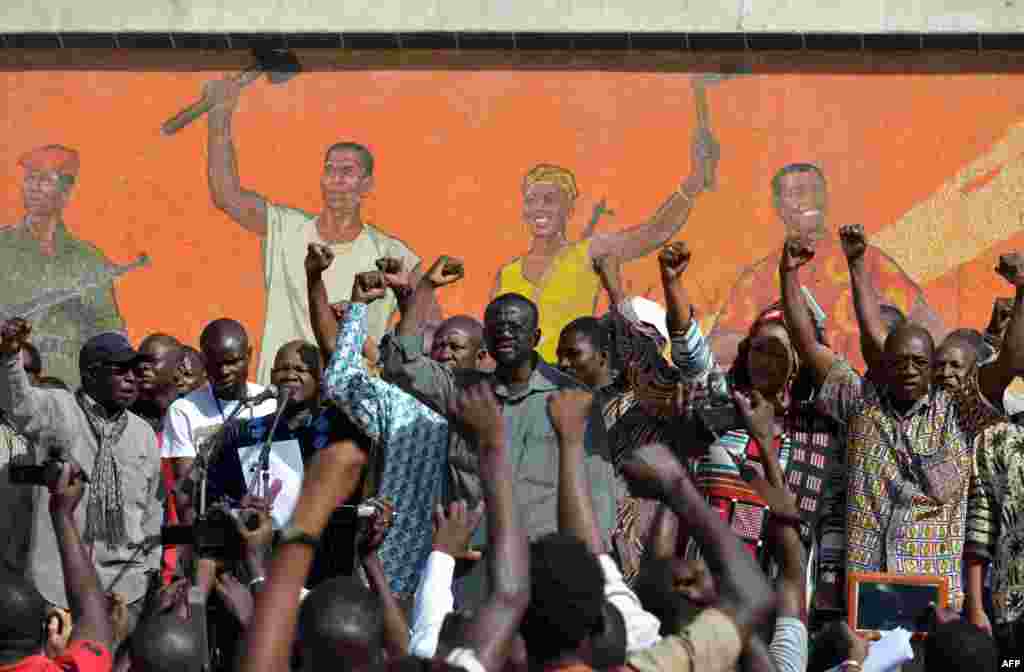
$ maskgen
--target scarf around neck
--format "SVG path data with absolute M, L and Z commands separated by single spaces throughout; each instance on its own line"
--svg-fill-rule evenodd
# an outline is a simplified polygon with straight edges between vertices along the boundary
M 113 417 L 81 388 L 75 397 L 92 430 L 98 445 L 90 484 L 87 511 L 87 519 L 84 541 L 89 544 L 99 540 L 112 547 L 117 547 L 127 543 L 127 534 L 124 516 L 124 500 L 119 469 L 115 456 L 115 448 L 127 427 L 128 413 L 122 410 Z

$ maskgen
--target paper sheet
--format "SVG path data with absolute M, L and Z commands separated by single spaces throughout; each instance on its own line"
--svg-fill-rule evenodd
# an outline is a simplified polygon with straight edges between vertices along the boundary
M 301 449 L 296 439 L 272 443 L 269 462 L 271 490 L 276 489 L 279 482 L 280 491 L 274 501 L 271 513 L 275 529 L 283 528 L 291 519 L 300 493 L 303 475 L 303 466 Z M 262 495 L 262 473 L 260 467 L 261 444 L 241 447 L 238 452 L 246 485 L 249 492 Z

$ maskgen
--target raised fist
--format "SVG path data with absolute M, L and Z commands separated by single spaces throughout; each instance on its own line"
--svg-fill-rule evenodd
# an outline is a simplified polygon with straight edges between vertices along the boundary
M 692 254 L 685 242 L 680 241 L 671 243 L 662 248 L 658 256 L 659 265 L 663 274 L 670 279 L 674 279 L 682 275 L 687 269 L 691 259 Z

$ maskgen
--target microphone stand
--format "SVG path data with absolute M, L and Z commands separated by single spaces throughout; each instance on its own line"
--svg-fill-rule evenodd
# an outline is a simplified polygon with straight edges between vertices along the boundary
M 200 473 L 200 495 L 197 516 L 201 518 L 206 512 L 206 499 L 207 483 L 210 464 L 223 447 L 225 436 L 228 428 L 232 422 L 244 409 L 252 406 L 253 399 L 242 399 L 237 407 L 232 412 L 218 429 L 209 442 L 210 448 L 204 452 L 200 452 L 197 446 L 197 455 L 185 477 L 181 479 L 175 487 L 175 491 L 180 493 L 186 484 L 190 482 L 197 471 Z
M 291 401 L 291 395 L 283 392 L 278 399 L 277 410 L 269 432 L 261 450 L 260 457 L 261 480 L 263 488 L 262 495 L 265 497 L 269 496 L 270 488 L 270 453 L 277 427 L 285 409 Z M 254 479 L 253 486 L 256 486 L 259 481 Z M 256 494 L 260 494 L 258 490 Z

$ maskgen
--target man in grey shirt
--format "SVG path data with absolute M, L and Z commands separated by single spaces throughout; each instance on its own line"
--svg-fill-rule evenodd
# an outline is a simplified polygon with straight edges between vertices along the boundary
M 531 540 L 557 531 L 558 442 L 548 413 L 548 398 L 558 390 L 581 385 L 544 362 L 534 351 L 539 339 L 537 307 L 529 299 L 517 294 L 505 294 L 494 299 L 485 310 L 484 335 L 487 349 L 496 362 L 494 373 L 461 369 L 454 371 L 423 355 L 422 332 L 413 336 L 401 333 L 386 341 L 382 353 L 384 378 L 401 387 L 452 420 L 449 410 L 460 390 L 483 378 L 489 379 L 502 408 L 509 444 L 509 458 L 515 470 L 515 494 L 523 526 Z M 596 517 L 606 543 L 615 523 L 615 480 L 599 409 L 594 406 L 587 429 L 585 461 Z M 453 483 L 449 484 L 448 499 L 468 499 L 472 506 L 481 498 L 477 451 L 458 426 L 453 424 L 449 440 L 449 458 Z M 470 604 L 483 594 L 469 581 L 462 596 Z M 486 540 L 486 532 L 481 525 L 473 541 Z M 415 301 L 431 300 L 417 287 Z
M 89 479 L 88 502 L 75 511 L 75 521 L 92 556 L 104 591 L 118 595 L 129 608 L 129 632 L 135 625 L 147 587 L 147 571 L 159 569 L 160 545 L 145 545 L 147 537 L 159 536 L 164 511 L 159 452 L 154 432 L 146 422 L 128 410 L 139 394 L 134 368 L 140 357 L 123 335 L 111 332 L 92 337 L 82 348 L 79 358 L 82 387 L 75 393 L 31 386 L 19 356 L 31 329 L 25 321 L 15 318 L 0 326 L 0 406 L 9 423 L 33 445 L 37 464 L 54 455 L 77 463 Z M 32 517 L 25 523 L 32 526 L 26 576 L 49 603 L 64 608 L 69 607 L 55 535 L 48 517 L 46 490 L 36 488 Z

